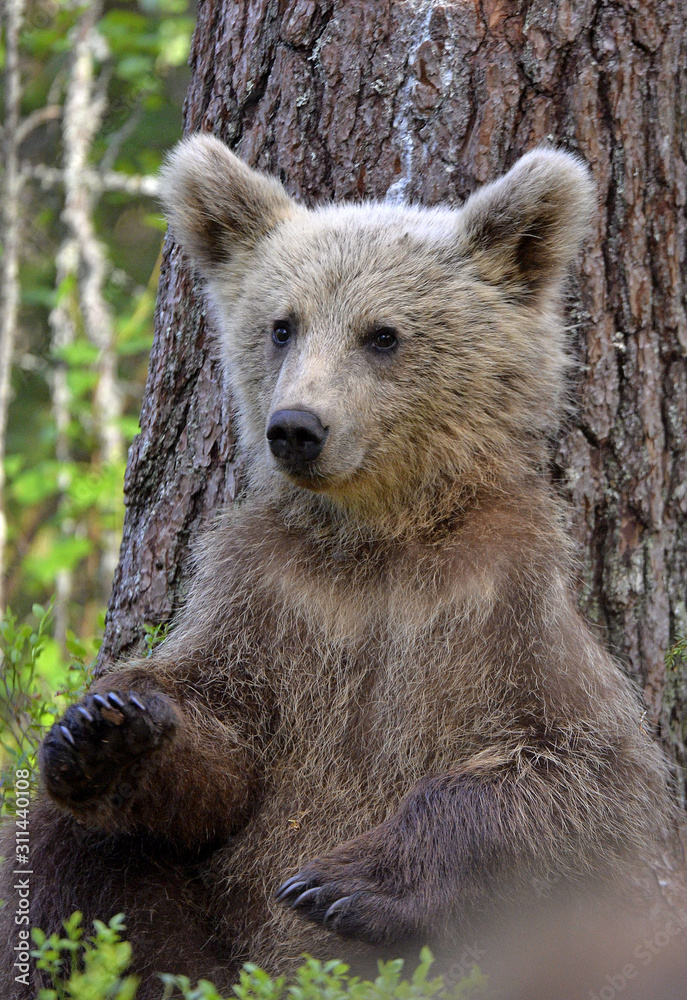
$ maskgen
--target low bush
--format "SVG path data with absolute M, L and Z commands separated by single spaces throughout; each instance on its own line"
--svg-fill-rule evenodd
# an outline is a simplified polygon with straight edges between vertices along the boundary
M 245 964 L 229 997 L 221 995 L 212 983 L 202 980 L 193 986 L 185 976 L 161 975 L 164 1000 L 179 998 L 186 1000 L 474 1000 L 484 997 L 485 978 L 475 966 L 470 975 L 449 989 L 441 977 L 429 978 L 433 957 L 428 947 L 420 952 L 420 962 L 410 978 L 403 978 L 403 959 L 380 962 L 377 977 L 372 981 L 350 976 L 348 966 L 337 960 L 323 962 L 306 955 L 303 963 L 288 981 L 284 976 L 273 978 L 253 963 Z M 53 934 L 48 937 L 38 929 L 32 931 L 35 948 L 32 953 L 38 967 L 47 973 L 53 985 L 39 991 L 36 1000 L 135 1000 L 138 983 L 136 977 L 127 973 L 131 960 L 131 947 L 123 937 L 125 927 L 122 913 L 114 917 L 106 924 L 96 920 L 93 935 L 85 936 L 80 913 L 76 912 L 65 923 L 65 936 Z

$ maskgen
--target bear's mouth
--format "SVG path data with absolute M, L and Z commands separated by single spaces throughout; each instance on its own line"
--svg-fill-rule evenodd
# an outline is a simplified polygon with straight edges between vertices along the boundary
M 317 460 L 296 462 L 282 459 L 272 454 L 273 461 L 278 471 L 290 481 L 305 488 L 319 492 L 323 491 L 330 482 L 330 478 Z

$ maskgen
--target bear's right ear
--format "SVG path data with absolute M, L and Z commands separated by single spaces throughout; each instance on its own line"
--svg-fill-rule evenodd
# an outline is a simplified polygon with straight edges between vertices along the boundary
M 202 272 L 211 273 L 218 267 L 231 261 L 239 251 L 250 251 L 263 236 L 295 209 L 296 205 L 279 182 L 250 168 L 217 139 L 207 134 L 197 134 L 180 142 L 168 156 L 161 171 L 161 201 L 176 239 L 188 257 Z

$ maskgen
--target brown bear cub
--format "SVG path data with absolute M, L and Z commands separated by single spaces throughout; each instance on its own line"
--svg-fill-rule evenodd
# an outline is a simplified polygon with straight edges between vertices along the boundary
M 671 822 L 665 760 L 642 727 L 639 701 L 616 663 L 601 649 L 575 609 L 560 504 L 541 472 L 560 410 L 565 362 L 560 291 L 593 209 L 593 187 L 586 168 L 572 155 L 537 149 L 456 211 L 371 204 L 302 208 L 275 180 L 251 170 L 216 139 L 200 134 L 179 144 L 163 175 L 164 201 L 174 235 L 202 279 L 216 318 L 218 345 L 238 415 L 249 486 L 204 541 L 191 594 L 171 636 L 145 661 L 120 664 L 52 728 L 40 750 L 43 790 L 32 812 L 32 924 L 53 931 L 77 907 L 89 921 L 125 911 L 144 999 L 159 996 L 158 970 L 209 976 L 225 987 L 246 959 L 283 971 L 305 950 L 320 957 L 374 956 L 459 940 L 521 893 L 544 896 L 574 885 L 636 883 L 642 862 L 658 854 Z M 0 984 L 2 997 L 24 996 L 6 958 Z M 6 907 L 4 938 L 14 945 L 14 927 Z

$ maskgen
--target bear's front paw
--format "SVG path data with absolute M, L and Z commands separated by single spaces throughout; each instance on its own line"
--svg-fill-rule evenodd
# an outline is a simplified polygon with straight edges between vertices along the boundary
M 57 802 L 77 808 L 87 808 L 109 790 L 127 766 L 141 761 L 142 756 L 156 749 L 173 734 L 176 724 L 176 716 L 170 700 L 158 693 L 138 694 L 134 692 L 112 690 L 102 694 L 91 694 L 69 708 L 62 719 L 52 727 L 41 746 L 39 756 L 41 773 L 47 791 Z
M 353 864 L 332 867 L 328 873 L 326 861 L 308 866 L 282 884 L 276 894 L 277 900 L 288 906 L 300 916 L 319 924 L 345 938 L 352 938 L 374 945 L 388 945 L 412 941 L 418 937 L 419 930 L 413 911 L 413 900 L 402 893 L 392 892 L 391 887 L 377 884 Z

